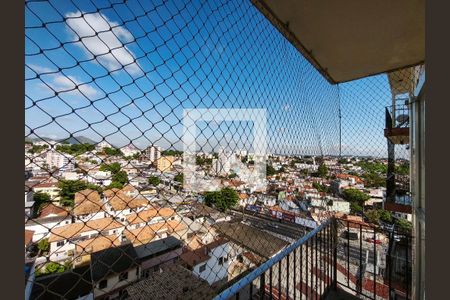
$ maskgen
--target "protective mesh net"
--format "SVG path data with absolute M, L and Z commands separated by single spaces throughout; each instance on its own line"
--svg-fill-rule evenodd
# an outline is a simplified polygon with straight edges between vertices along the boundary
M 408 85 L 416 80 L 416 71 L 410 69 L 338 85 L 330 85 L 318 72 L 263 16 L 249 1 L 25 1 L 25 252 L 27 276 L 33 273 L 32 299 L 75 298 L 93 293 L 95 298 L 179 298 L 209 299 L 338 211 L 362 213 L 358 206 L 345 200 L 344 188 L 358 189 L 379 199 L 387 182 L 394 204 L 400 191 L 404 205 L 408 198 L 408 141 L 388 143 L 384 133 L 389 115 L 396 122 L 393 127 L 407 127 L 407 105 L 392 112 L 392 105 L 410 99 L 412 88 Z M 276 292 L 306 296 L 313 291 L 308 287 L 283 271 L 283 277 L 293 278 L 293 288 L 279 288 Z M 312 276 L 311 269 L 300 269 L 304 279 Z M 393 97 L 393 82 L 402 89 Z M 185 166 L 189 159 L 195 166 Z M 305 266 L 312 260 L 304 257 Z

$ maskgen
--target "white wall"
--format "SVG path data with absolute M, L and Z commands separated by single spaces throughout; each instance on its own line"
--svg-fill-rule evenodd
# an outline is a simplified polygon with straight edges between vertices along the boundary
M 137 267 L 127 270 L 128 274 L 128 279 L 119 282 L 119 274 L 111 276 L 107 278 L 107 284 L 106 288 L 102 289 L 99 289 L 99 282 L 96 283 L 94 289 L 94 296 L 97 297 L 105 294 L 111 292 L 111 291 L 127 285 L 134 281 L 137 281 L 138 277 L 136 274 L 138 273 L 139 275 L 139 269 L 138 272 L 136 271 Z
M 225 260 L 230 250 L 227 242 L 213 249 L 209 254 L 210 258 L 209 260 L 193 267 L 193 273 L 197 276 L 207 281 L 210 285 L 217 281 L 221 280 L 229 275 L 228 274 L 229 260 L 224 261 L 222 265 L 219 265 L 219 257 L 224 257 Z M 200 272 L 200 267 L 206 263 L 206 269 L 202 272 Z

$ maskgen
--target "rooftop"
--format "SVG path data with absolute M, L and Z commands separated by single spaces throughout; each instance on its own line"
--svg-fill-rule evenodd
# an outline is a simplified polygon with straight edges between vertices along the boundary
M 158 300 L 175 299 L 183 300 L 188 299 L 192 300 L 203 299 L 210 299 L 214 297 L 215 292 L 206 281 L 202 280 L 195 276 L 188 270 L 177 264 L 166 267 L 163 267 L 161 272 L 154 272 L 147 278 L 127 288 L 131 300 L 139 300 L 149 299 Z

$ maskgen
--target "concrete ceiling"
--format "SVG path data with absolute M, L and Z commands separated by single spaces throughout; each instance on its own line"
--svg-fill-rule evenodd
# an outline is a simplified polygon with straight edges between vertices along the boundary
M 423 63 L 425 59 L 425 0 L 346 0 L 342 1 L 330 0 L 251 0 L 254 4 L 307 59 L 332 83 L 339 83 L 394 70 Z

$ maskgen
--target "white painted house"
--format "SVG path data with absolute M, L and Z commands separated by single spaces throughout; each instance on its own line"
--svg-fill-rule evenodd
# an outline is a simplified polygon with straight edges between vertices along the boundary
M 218 239 L 208 244 L 195 250 L 185 252 L 180 257 L 183 261 L 193 273 L 196 276 L 207 281 L 211 285 L 222 280 L 227 280 L 228 276 L 229 258 L 230 247 L 228 242 L 224 239 Z

